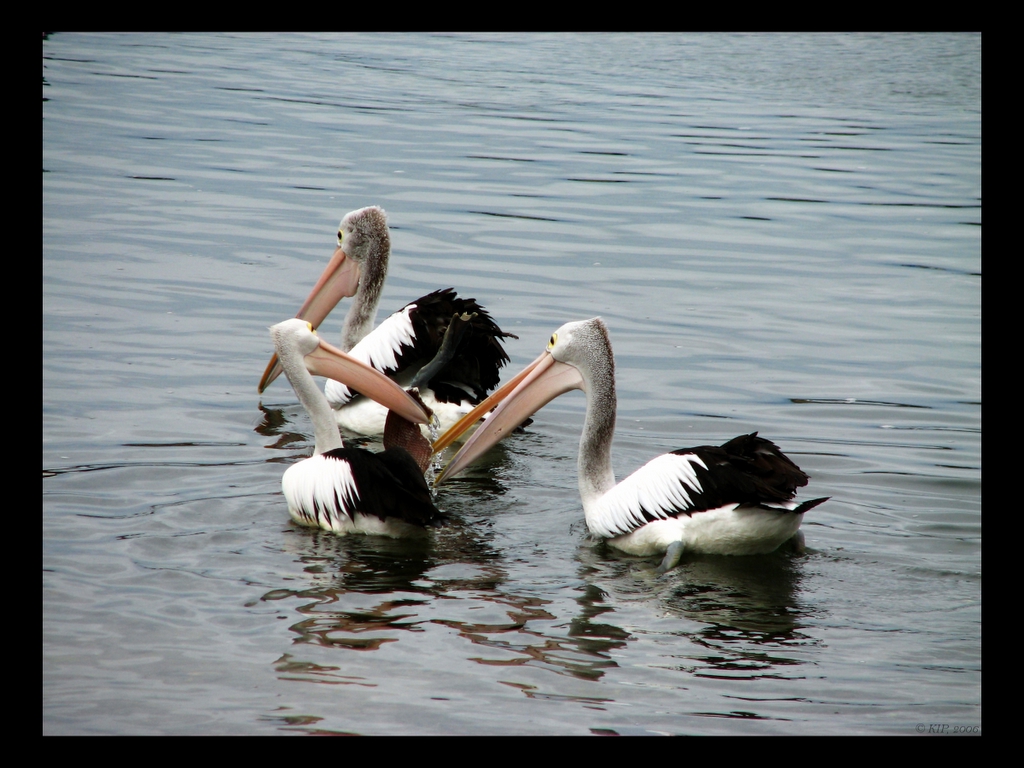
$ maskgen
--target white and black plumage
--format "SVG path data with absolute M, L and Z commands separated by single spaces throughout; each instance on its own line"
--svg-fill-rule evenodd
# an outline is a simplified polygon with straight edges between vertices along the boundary
M 360 448 L 344 449 L 331 408 L 310 374 L 329 376 L 348 383 L 413 423 L 426 423 L 430 418 L 421 405 L 392 380 L 320 340 L 306 321 L 292 318 L 269 329 L 281 367 L 313 423 L 315 444 L 314 455 L 287 468 L 281 483 L 291 517 L 300 524 L 322 528 L 339 534 L 362 533 L 398 537 L 422 535 L 426 527 L 441 524 L 446 517 L 434 506 L 422 469 L 404 447 L 389 447 L 377 454 Z
M 587 410 L 578 456 L 579 487 L 588 529 L 618 549 L 634 555 L 665 554 L 659 573 L 674 567 L 683 552 L 741 555 L 768 553 L 794 537 L 802 544 L 799 528 L 805 512 L 827 499 L 821 498 L 799 503 L 793 500 L 798 488 L 807 484 L 808 478 L 776 445 L 754 433 L 734 438 L 721 446 L 704 446 L 679 450 L 657 457 L 616 485 L 612 467 L 611 447 L 616 415 L 614 361 L 607 329 L 600 318 L 565 324 L 552 335 L 546 352 L 434 443 L 438 452 L 496 404 L 501 403 L 455 456 L 435 483 L 453 476 L 515 428 L 519 422 L 562 393 L 581 388 L 587 395 Z
M 434 359 L 453 315 L 473 317 L 450 360 L 427 381 L 419 383 L 420 395 L 438 418 L 441 428 L 447 428 L 483 399 L 500 381 L 500 368 L 510 360 L 500 342 L 515 335 L 503 332 L 476 300 L 459 298 L 453 289 L 438 290 L 404 306 L 373 329 L 390 257 L 390 239 L 385 211 L 375 205 L 348 213 L 339 225 L 338 246 L 333 257 L 296 317 L 309 321 L 316 329 L 343 296 L 355 297 L 343 325 L 341 349 L 407 386 L 422 367 Z M 324 390 L 339 425 L 348 432 L 367 435 L 383 433 L 386 411 L 341 382 L 329 381 Z M 258 387 L 261 393 L 281 371 L 272 359 Z

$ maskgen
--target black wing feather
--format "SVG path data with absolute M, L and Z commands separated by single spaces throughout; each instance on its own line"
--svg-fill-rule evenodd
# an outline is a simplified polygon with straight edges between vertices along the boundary
M 348 510 L 353 515 L 357 512 L 375 516 L 382 520 L 393 518 L 424 527 L 444 525 L 448 517 L 434 506 L 429 488 L 419 467 L 408 451 L 402 448 L 390 448 L 378 454 L 361 448 L 342 448 L 328 451 L 324 455 L 349 462 L 357 488 L 361 490 L 359 498 Z
M 500 369 L 510 360 L 501 343 L 504 338 L 519 338 L 513 334 L 502 331 L 489 314 L 474 298 L 459 298 L 453 288 L 435 291 L 415 301 L 417 309 L 413 316 L 413 323 L 416 333 L 416 350 L 419 358 L 415 363 L 418 368 L 433 360 L 442 343 L 453 315 L 474 315 L 458 343 L 457 350 L 448 364 L 432 377 L 428 385 L 441 402 L 459 402 L 468 398 L 479 404 L 500 382 Z
M 771 441 L 760 437 L 755 433 L 735 437 L 721 446 L 703 446 L 673 451 L 677 455 L 693 454 L 698 456 L 708 469 L 692 464 L 703 491 L 696 494 L 690 492 L 695 507 L 685 511 L 687 515 L 733 503 L 756 504 L 787 502 L 793 499 L 798 489 L 808 483 L 809 477 Z M 802 513 L 826 500 L 822 498 L 804 503 L 794 511 Z
M 413 330 L 413 346 L 404 346 L 396 352 L 396 367 L 381 371 L 390 377 L 414 373 L 434 359 L 440 349 L 453 315 L 474 315 L 461 337 L 451 360 L 426 383 L 439 401 L 457 403 L 467 399 L 477 405 L 500 383 L 500 370 L 510 359 L 502 346 L 502 340 L 508 338 L 518 339 L 516 335 L 502 331 L 486 310 L 473 299 L 459 298 L 453 288 L 436 290 L 408 304 L 395 314 L 403 312 L 412 304 L 417 308 L 409 315 Z M 345 387 L 350 394 L 344 403 L 360 393 Z

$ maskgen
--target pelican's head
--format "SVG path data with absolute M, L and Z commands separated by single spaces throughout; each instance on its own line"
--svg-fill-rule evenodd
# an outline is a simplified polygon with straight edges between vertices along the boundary
M 342 298 L 354 296 L 358 291 L 369 289 L 378 296 L 386 276 L 390 245 L 386 212 L 378 206 L 369 206 L 346 214 L 339 225 L 336 248 L 328 264 L 295 317 L 309 322 L 315 331 Z M 275 355 L 265 370 L 257 391 L 261 394 L 282 372 Z
M 301 367 L 312 376 L 323 376 L 343 383 L 414 423 L 421 424 L 430 423 L 432 415 L 428 409 L 388 377 L 319 338 L 309 322 L 294 317 L 269 328 L 275 346 L 276 356 L 294 388 L 298 391 L 298 377 L 303 375 Z
M 606 326 L 599 317 L 584 321 L 567 323 L 552 334 L 545 350 L 539 357 L 454 425 L 434 443 L 436 453 L 447 447 L 485 415 L 486 420 L 465 444 L 434 482 L 438 484 L 460 472 L 484 452 L 509 434 L 531 415 L 559 395 L 574 389 L 589 390 L 592 372 L 600 365 L 611 361 L 611 349 Z
M 565 323 L 550 336 L 546 351 L 555 361 L 576 367 L 580 371 L 585 383 L 584 390 L 589 385 L 590 373 L 598 366 L 608 362 L 613 363 L 613 355 L 607 327 L 599 316 L 588 320 Z
M 361 265 L 390 252 L 390 240 L 386 212 L 380 206 L 369 206 L 348 213 L 344 216 L 339 225 L 337 236 L 337 245 L 348 259 L 352 259 Z

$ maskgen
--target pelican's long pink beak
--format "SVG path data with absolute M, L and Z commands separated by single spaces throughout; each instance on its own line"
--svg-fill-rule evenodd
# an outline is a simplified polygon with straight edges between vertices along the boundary
M 546 350 L 533 362 L 450 428 L 434 444 L 435 453 L 445 449 L 496 405 L 498 406 L 463 446 L 435 480 L 435 486 L 460 472 L 486 451 L 509 434 L 531 415 L 556 397 L 571 390 L 584 388 L 584 381 L 579 371 L 573 366 L 556 361 Z
M 342 248 L 339 246 L 296 316 L 310 323 L 315 331 L 342 298 L 353 296 L 357 292 L 360 276 L 360 268 L 357 262 L 347 258 Z M 257 389 L 260 394 L 281 374 L 282 370 L 275 353 L 271 358 Z
M 319 346 L 304 357 L 305 366 L 312 375 L 325 377 L 341 382 L 413 423 L 422 424 L 430 423 L 432 414 L 427 410 L 399 385 L 388 377 L 323 340 L 319 338 Z

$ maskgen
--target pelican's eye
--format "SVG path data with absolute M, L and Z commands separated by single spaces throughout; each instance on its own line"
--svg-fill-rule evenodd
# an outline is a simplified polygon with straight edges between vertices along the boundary
M 337 234 L 337 243 L 339 247 L 342 245 L 343 237 L 343 232 L 340 228 Z
M 549 350 L 553 348 L 557 342 L 558 334 L 554 332 L 551 337 L 547 346 Z
M 312 323 L 306 322 L 307 327 L 309 331 L 315 335 L 316 335 L 316 331 L 311 324 Z

